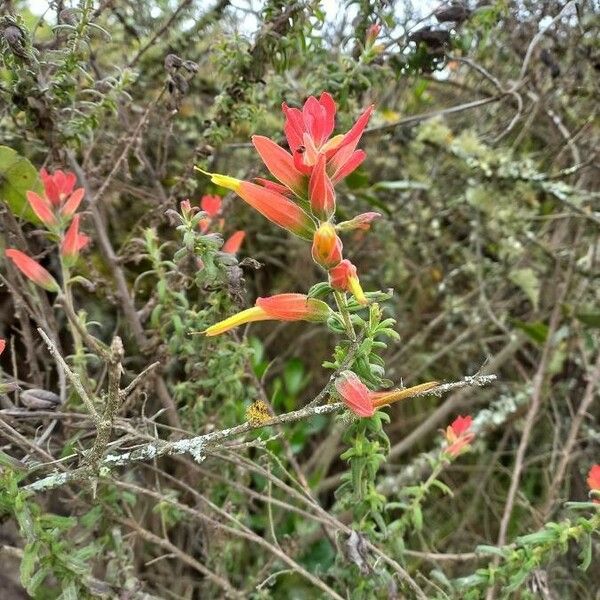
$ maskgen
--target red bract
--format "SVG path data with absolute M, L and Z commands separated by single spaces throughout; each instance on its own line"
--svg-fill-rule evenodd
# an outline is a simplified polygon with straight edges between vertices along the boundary
M 321 155 L 318 160 L 312 172 L 309 183 L 309 197 L 312 213 L 320 219 L 327 220 L 331 218 L 335 212 L 336 204 L 334 187 L 326 172 L 326 159 L 324 155 Z
M 600 464 L 594 464 L 590 469 L 587 479 L 587 483 L 591 491 L 600 492 Z M 594 503 L 600 504 L 600 496 L 593 499 Z
M 0 339 L 0 355 L 2 354 L 6 346 L 6 340 L 1 338 Z
M 206 212 L 211 218 L 215 217 L 220 213 L 222 205 L 222 200 L 220 196 L 216 195 L 203 195 L 200 204 L 202 211 Z
M 39 286 L 49 291 L 57 292 L 60 288 L 50 273 L 34 260 L 19 250 L 10 248 L 5 251 L 6 255 L 22 273 L 26 277 Z
M 343 371 L 335 382 L 335 386 L 336 390 L 350 410 L 360 417 L 371 417 L 375 411 L 368 388 L 361 382 L 357 375 L 350 371 Z
M 336 233 L 335 228 L 331 223 L 326 222 L 322 224 L 315 233 L 312 248 L 312 256 L 314 261 L 325 269 L 330 269 L 340 263 L 342 259 L 342 242 Z
M 448 455 L 455 457 L 468 449 L 475 436 L 474 432 L 469 431 L 473 420 L 471 416 L 459 416 L 453 421 L 451 425 L 447 427 L 445 434 L 446 439 L 449 445 L 445 450 Z
M 280 193 L 251 182 L 239 180 L 229 176 L 201 171 L 210 176 L 213 183 L 234 191 L 245 201 L 269 220 L 287 230 L 304 239 L 312 240 L 315 229 L 315 225 L 310 216 L 291 200 Z
M 68 266 L 69 266 L 76 262 L 80 251 L 90 242 L 90 238 L 86 234 L 79 234 L 80 215 L 75 215 L 63 239 L 60 250 L 62 256 Z
M 242 311 L 206 329 L 204 333 L 208 336 L 216 336 L 245 323 L 266 320 L 293 321 L 324 321 L 329 317 L 331 310 L 326 303 L 302 294 L 288 293 L 262 298 L 258 298 L 254 307 Z
M 73 191 L 76 181 L 76 177 L 74 173 L 57 170 L 51 175 L 45 168 L 41 168 L 40 175 L 45 191 L 45 195 L 54 207 L 59 207 L 64 203 L 66 199 Z
M 300 196 L 305 195 L 306 185 L 305 176 L 298 170 L 294 164 L 294 160 L 291 154 L 270 139 L 263 136 L 256 135 L 252 137 L 252 142 L 266 166 L 273 176 L 285 186 Z
M 357 269 L 348 259 L 344 259 L 336 266 L 329 270 L 329 282 L 332 287 L 339 291 L 350 291 L 360 304 L 367 304 L 368 300 L 364 294 L 357 275 Z
M 245 231 L 240 230 L 233 233 L 225 242 L 221 250 L 226 253 L 232 254 L 236 254 L 241 246 L 245 237 Z
M 364 160 L 364 151 L 355 152 L 356 146 L 367 124 L 373 109 L 372 105 L 364 111 L 349 132 L 329 138 L 334 129 L 336 108 L 333 98 L 324 91 L 318 100 L 312 96 L 308 98 L 302 109 L 288 107 L 284 102 L 282 108 L 286 118 L 284 131 L 293 156 L 293 163 L 297 171 L 310 175 L 320 156 L 324 155 L 327 160 L 327 170 L 334 184 L 350 173 Z

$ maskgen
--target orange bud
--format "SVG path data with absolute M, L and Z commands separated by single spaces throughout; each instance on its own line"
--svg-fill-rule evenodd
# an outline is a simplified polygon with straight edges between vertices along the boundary
M 342 242 L 336 233 L 335 228 L 331 223 L 326 222 L 321 224 L 314 235 L 312 249 L 312 257 L 315 262 L 326 269 L 330 269 L 340 263 L 342 259 Z

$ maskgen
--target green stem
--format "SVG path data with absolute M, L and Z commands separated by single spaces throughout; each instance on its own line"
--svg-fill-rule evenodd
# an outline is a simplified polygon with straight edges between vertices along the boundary
M 352 323 L 350 318 L 350 314 L 347 307 L 346 299 L 345 295 L 340 292 L 336 290 L 334 293 L 334 297 L 340 314 L 344 322 L 346 329 L 347 334 L 351 341 L 354 342 L 356 341 L 356 334 Z

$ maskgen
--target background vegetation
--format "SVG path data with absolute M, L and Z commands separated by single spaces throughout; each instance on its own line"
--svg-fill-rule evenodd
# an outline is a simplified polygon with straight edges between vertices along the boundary
M 402 0 L 357 0 L 334 6 L 317 0 L 246 2 L 181 0 L 49 2 L 41 15 L 19 0 L 0 6 L 0 225 L 4 245 L 24 250 L 58 278 L 59 267 L 53 243 L 25 213 L 24 190 L 39 189 L 38 168 L 72 170 L 85 190 L 81 225 L 92 241 L 75 266 L 71 302 L 33 286 L 3 259 L 0 293 L 0 336 L 8 341 L 3 355 L 0 424 L 0 596 L 47 598 L 600 598 L 599 516 L 587 496 L 586 473 L 600 458 L 600 327 L 599 15 L 597 1 L 511 0 L 433 3 Z M 296 106 L 327 89 L 339 105 L 336 131 L 346 131 L 366 105 L 377 107 L 361 144 L 368 158 L 337 190 L 341 219 L 372 210 L 383 214 L 369 233 L 355 232 L 344 238 L 365 290 L 394 290 L 382 307 L 400 337 L 382 351 L 388 379 L 408 386 L 430 380 L 456 381 L 470 375 L 496 374 L 493 385 L 458 388 L 445 395 L 414 398 L 390 407 L 385 432 L 369 449 L 369 508 L 358 516 L 347 450 L 358 447 L 356 426 L 347 415 L 318 414 L 287 424 L 251 429 L 209 447 L 190 446 L 180 455 L 167 444 L 261 419 L 257 399 L 278 415 L 303 408 L 328 384 L 335 338 L 320 325 L 266 322 L 215 339 L 193 334 L 264 296 L 286 291 L 305 291 L 322 277 L 301 240 L 283 234 L 231 194 L 224 198 L 224 233 L 245 229 L 246 238 L 237 258 L 220 253 L 220 238 L 183 225 L 176 211 L 186 197 L 197 207 L 203 194 L 224 192 L 193 170 L 194 165 L 243 179 L 266 175 L 249 137 L 257 132 L 283 142 L 281 102 Z M 446 465 L 432 484 L 444 428 L 459 414 L 474 416 L 472 451 Z M 109 443 L 91 452 L 98 433 L 79 390 L 65 374 L 62 357 L 101 415 L 110 402 L 110 381 L 123 385 Z M 160 450 L 109 469 L 100 459 L 150 444 Z M 65 484 L 44 491 L 35 483 L 66 472 Z M 364 43 L 371 24 L 382 25 L 375 44 Z

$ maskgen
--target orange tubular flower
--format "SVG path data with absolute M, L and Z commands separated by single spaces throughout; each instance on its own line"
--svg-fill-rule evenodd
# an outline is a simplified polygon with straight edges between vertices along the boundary
M 246 323 L 267 320 L 290 321 L 308 321 L 321 322 L 327 320 L 332 311 L 325 302 L 301 294 L 291 293 L 286 293 L 257 299 L 254 307 L 247 309 L 220 322 L 206 329 L 204 333 L 208 336 L 215 336 Z
M 80 215 L 75 215 L 65 235 L 60 248 L 61 255 L 67 266 L 73 265 L 76 261 L 79 255 L 79 252 L 90 242 L 90 238 L 87 235 L 79 233 Z
M 591 492 L 596 492 L 595 496 L 596 496 L 593 500 L 594 503 L 600 504 L 600 464 L 594 464 L 591 468 L 588 474 L 587 483 L 589 487 Z
M 231 254 L 236 254 L 241 246 L 245 237 L 245 231 L 240 230 L 233 233 L 225 242 L 220 251 Z
M 313 260 L 318 264 L 328 270 L 334 267 L 342 261 L 342 242 L 336 233 L 335 228 L 331 223 L 326 222 L 320 225 L 313 238 L 312 253 Z
M 10 248 L 5 250 L 5 255 L 9 258 L 20 271 L 26 277 L 36 284 L 48 291 L 58 292 L 60 289 L 57 283 L 50 273 L 34 260 L 19 250 Z
M 350 371 L 343 371 L 335 382 L 335 386 L 336 390 L 341 397 L 343 401 L 352 412 L 361 417 L 371 417 L 375 411 L 370 395 L 371 393 L 364 383 L 363 384 L 356 374 Z
M 246 202 L 270 221 L 304 239 L 312 240 L 315 229 L 315 225 L 311 217 L 291 200 L 282 194 L 254 183 L 240 180 L 224 175 L 204 172 L 196 166 L 196 169 L 211 177 L 213 183 L 234 191 Z
M 449 445 L 445 450 L 445 453 L 452 457 L 456 457 L 468 449 L 470 444 L 475 437 L 475 433 L 470 431 L 473 420 L 471 416 L 458 416 L 445 431 L 445 437 Z
M 359 303 L 363 305 L 369 303 L 361 287 L 357 274 L 357 269 L 348 259 L 344 259 L 336 266 L 329 270 L 329 282 L 332 287 L 339 291 L 350 291 Z
M 311 209 L 314 215 L 323 220 L 328 220 L 335 212 L 336 204 L 334 187 L 326 172 L 326 158 L 321 154 L 312 172 L 309 183 L 309 196 Z

